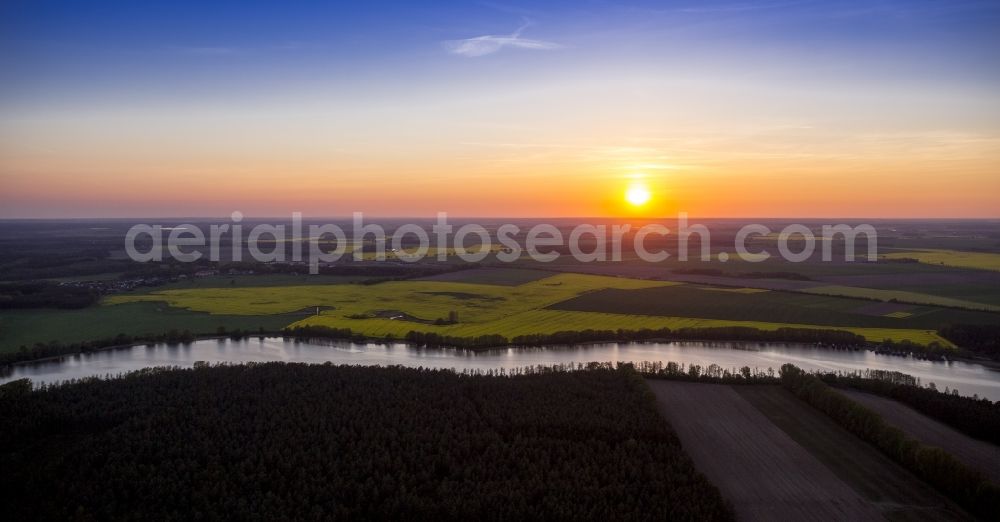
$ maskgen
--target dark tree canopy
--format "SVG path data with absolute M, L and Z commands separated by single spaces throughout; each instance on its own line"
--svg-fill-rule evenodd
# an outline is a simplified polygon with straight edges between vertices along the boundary
M 191 370 L 147 371 L 108 381 L 96 380 L 32 391 L 19 383 L 0 388 L 0 489 L 8 519 L 186 520 L 465 519 L 709 520 L 731 518 L 716 488 L 696 472 L 667 423 L 658 416 L 651 395 L 633 369 L 556 372 L 508 377 L 458 375 L 447 371 L 269 363 L 260 365 L 203 367 Z

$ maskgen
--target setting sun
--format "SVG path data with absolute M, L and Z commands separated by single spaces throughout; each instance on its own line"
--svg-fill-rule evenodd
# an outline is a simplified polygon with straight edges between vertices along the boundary
M 642 206 L 650 200 L 651 194 L 646 186 L 639 184 L 634 184 L 628 188 L 625 194 L 625 198 L 631 205 L 638 206 Z

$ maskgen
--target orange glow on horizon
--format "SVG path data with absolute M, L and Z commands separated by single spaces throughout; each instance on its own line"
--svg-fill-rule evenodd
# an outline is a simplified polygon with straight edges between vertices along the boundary
M 600 146 L 600 137 L 580 138 L 577 146 L 511 148 L 469 145 L 458 151 L 443 146 L 383 154 L 377 149 L 311 151 L 310 155 L 261 143 L 243 150 L 203 149 L 196 154 L 183 146 L 152 148 L 146 138 L 122 134 L 118 149 L 74 143 L 68 138 L 51 143 L 54 153 L 5 145 L 0 161 L 0 217 L 218 217 L 239 210 L 250 216 L 285 216 L 297 211 L 313 217 L 348 216 L 356 210 L 372 216 L 419 217 L 442 211 L 457 217 L 671 217 L 682 211 L 699 217 L 998 217 L 994 197 L 1000 190 L 994 165 L 1000 165 L 1000 151 L 988 141 L 955 141 L 953 159 L 897 154 L 896 150 L 831 153 L 753 155 L 751 151 L 709 147 L 663 156 L 661 149 Z M 644 187 L 646 193 L 626 194 L 633 185 Z

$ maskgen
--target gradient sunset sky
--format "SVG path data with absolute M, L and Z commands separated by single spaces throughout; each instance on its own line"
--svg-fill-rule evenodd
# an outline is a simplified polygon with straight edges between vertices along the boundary
M 675 215 L 678 210 L 705 217 L 1000 217 L 1000 1 L 933 1 L 433 2 L 69 1 L 5 0 L 0 9 L 0 217 L 227 216 L 236 209 L 250 216 L 344 216 L 356 211 L 385 216 L 538 216 Z M 650 204 L 634 209 L 624 203 L 624 191 L 638 182 L 653 192 Z

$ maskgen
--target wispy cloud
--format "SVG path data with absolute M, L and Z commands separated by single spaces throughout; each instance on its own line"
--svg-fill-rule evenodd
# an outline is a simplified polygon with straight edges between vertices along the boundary
M 442 42 L 444 47 L 452 54 L 468 57 L 478 57 L 495 53 L 506 47 L 518 49 L 539 50 L 552 50 L 561 48 L 561 45 L 553 42 L 532 39 L 522 38 L 521 33 L 531 24 L 526 20 L 523 25 L 510 35 L 486 35 L 472 38 Z

